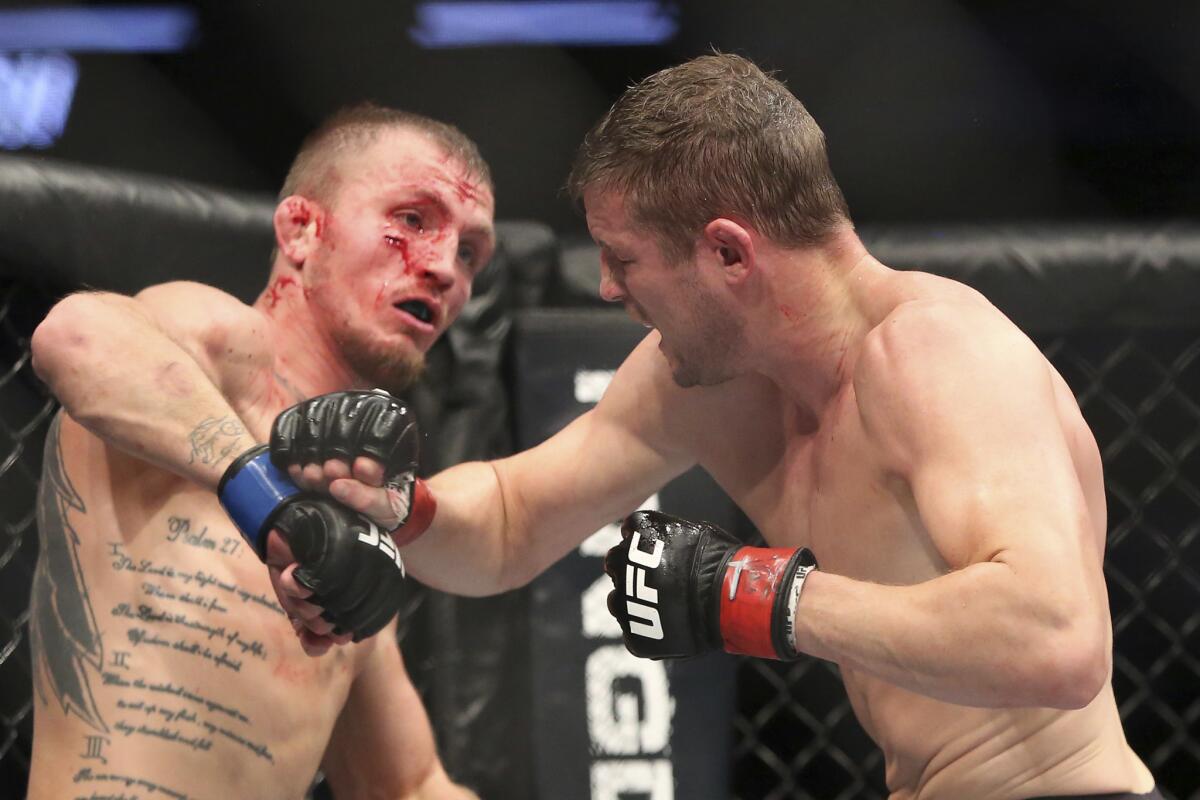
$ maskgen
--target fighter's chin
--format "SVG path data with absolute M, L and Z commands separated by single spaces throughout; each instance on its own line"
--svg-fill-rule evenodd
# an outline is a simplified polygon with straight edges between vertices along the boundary
M 707 371 L 695 363 L 673 357 L 664 349 L 663 354 L 667 360 L 671 373 L 673 382 L 680 388 L 688 388 L 714 386 L 725 383 L 733 378 L 733 374 L 714 373 L 711 369 Z
M 360 373 L 367 383 L 374 388 L 381 388 L 395 395 L 402 395 L 419 380 L 425 369 L 426 362 L 423 354 L 419 354 L 414 357 L 406 359 L 399 359 L 382 365 L 375 370 L 373 374 Z
M 700 384 L 699 375 L 687 364 L 672 356 L 670 352 L 664 348 L 660 341 L 660 351 L 666 360 L 674 383 L 681 388 L 690 388 Z
M 422 376 L 426 364 L 425 353 L 410 340 L 385 342 L 369 341 L 352 335 L 340 342 L 343 357 L 353 373 L 373 388 L 382 388 L 393 394 L 403 394 Z

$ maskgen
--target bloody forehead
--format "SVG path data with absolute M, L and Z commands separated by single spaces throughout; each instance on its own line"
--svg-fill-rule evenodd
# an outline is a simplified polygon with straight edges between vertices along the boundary
M 474 204 L 491 208 L 491 194 L 487 185 L 470 175 L 464 166 L 454 158 L 441 163 L 423 164 L 386 162 L 370 165 L 360 176 L 359 183 L 369 190 L 378 189 L 397 190 L 416 196 L 455 198 L 462 204 Z
M 460 202 L 472 202 L 483 205 L 483 198 L 487 188 L 482 181 L 472 174 L 467 165 L 460 159 L 444 153 L 440 161 L 440 166 L 446 181 L 450 186 Z

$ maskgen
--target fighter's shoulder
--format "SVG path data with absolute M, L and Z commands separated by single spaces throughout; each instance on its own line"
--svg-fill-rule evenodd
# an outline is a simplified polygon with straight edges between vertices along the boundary
M 226 292 L 213 286 L 191 281 L 173 281 L 147 287 L 136 294 L 135 299 L 161 323 L 171 327 L 205 329 L 212 329 L 244 326 L 251 327 L 265 320 L 259 311 Z
M 980 404 L 981 398 L 989 402 L 1016 385 L 1027 385 L 1027 378 L 1044 375 L 1045 358 L 1024 333 L 979 293 L 962 285 L 961 290 L 929 293 L 907 299 L 893 306 L 866 335 L 853 365 L 852 380 L 859 411 L 866 426 L 877 431 L 925 430 L 930 419 Z
M 229 356 L 252 360 L 268 352 L 270 338 L 266 334 L 269 322 L 260 311 L 224 291 L 208 285 L 189 281 L 175 281 L 155 285 L 142 290 L 134 297 L 141 305 L 170 336 L 193 351 L 194 355 L 212 363 L 219 363 Z
M 970 287 L 933 276 L 923 276 L 935 282 L 930 290 L 902 294 L 895 303 L 882 314 L 865 336 L 854 370 L 855 380 L 877 378 L 880 372 L 895 378 L 906 376 L 919 378 L 927 370 L 940 370 L 958 360 L 978 361 L 980 356 L 1011 348 L 1016 343 L 1030 344 L 1028 338 L 999 310 L 980 293 Z

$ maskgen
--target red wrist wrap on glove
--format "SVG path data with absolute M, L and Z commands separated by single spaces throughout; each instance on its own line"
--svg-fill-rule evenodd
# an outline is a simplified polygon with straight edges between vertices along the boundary
M 402 547 L 414 541 L 426 531 L 433 521 L 437 508 L 437 501 L 425 481 L 416 478 L 412 487 L 411 506 L 409 514 L 404 523 L 390 533 L 397 547 Z
M 741 547 L 727 564 L 721 588 L 719 622 L 726 652 L 775 659 L 791 656 L 779 653 L 772 639 L 772 626 L 779 592 L 785 589 L 783 585 L 791 561 L 797 552 L 794 548 Z

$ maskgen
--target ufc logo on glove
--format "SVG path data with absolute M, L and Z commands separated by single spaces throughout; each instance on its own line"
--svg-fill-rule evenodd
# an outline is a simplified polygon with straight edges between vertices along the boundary
M 621 625 L 626 646 L 634 655 L 655 659 L 692 657 L 713 649 L 765 658 L 794 659 L 798 655 L 795 642 L 795 613 L 803 582 L 817 564 L 808 549 L 748 547 L 736 538 L 712 524 L 685 520 L 655 511 L 636 511 L 623 522 L 621 542 L 610 550 L 605 559 L 605 570 L 615 585 L 608 598 L 609 610 Z
M 370 528 L 366 531 L 359 531 L 357 540 L 371 547 L 375 547 L 391 558 L 400 571 L 401 575 L 405 575 L 404 565 L 390 535 L 382 535 L 378 527 L 373 521 L 367 520 Z
M 625 576 L 625 591 L 627 596 L 626 607 L 630 618 L 629 629 L 631 634 L 655 640 L 663 640 L 664 634 L 658 609 L 654 607 L 658 602 L 658 590 L 646 585 L 647 572 L 658 568 L 661 562 L 664 546 L 664 541 L 654 541 L 652 552 L 647 553 L 640 549 L 641 535 L 635 531 L 630 540 Z

